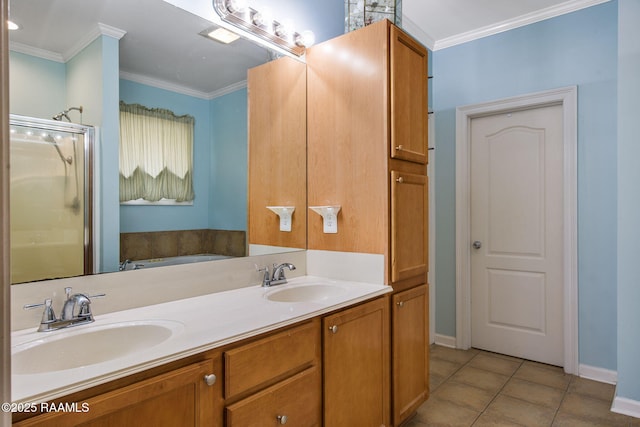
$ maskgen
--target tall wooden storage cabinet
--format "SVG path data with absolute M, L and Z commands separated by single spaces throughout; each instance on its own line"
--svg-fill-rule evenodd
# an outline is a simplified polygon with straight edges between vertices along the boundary
M 427 303 L 428 240 L 427 115 L 427 49 L 388 21 L 382 21 L 310 48 L 307 52 L 307 150 L 308 206 L 339 205 L 341 209 L 337 219 L 338 229 L 336 234 L 324 233 L 321 217 L 311 213 L 308 218 L 308 249 L 381 254 L 385 256 L 385 282 L 394 287 L 394 292 L 410 292 L 408 310 L 399 310 L 399 305 L 392 306 L 392 403 L 393 425 L 399 425 L 428 397 L 428 307 Z M 419 367 L 416 380 L 404 367 L 409 365 Z M 392 299 L 398 304 L 404 296 L 397 294 Z

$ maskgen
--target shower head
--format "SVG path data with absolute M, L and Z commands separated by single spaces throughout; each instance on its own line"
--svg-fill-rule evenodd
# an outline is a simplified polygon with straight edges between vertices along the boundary
M 71 107 L 53 116 L 52 119 L 57 121 L 61 121 L 63 117 L 67 119 L 67 121 L 72 122 L 69 116 L 68 115 L 69 112 L 74 110 L 79 111 L 81 115 L 83 111 L 83 109 L 82 105 L 78 107 Z
M 63 117 L 67 119 L 67 121 L 71 122 L 71 121 L 66 111 L 59 113 L 56 115 L 52 117 L 52 119 L 57 121 L 61 121 Z

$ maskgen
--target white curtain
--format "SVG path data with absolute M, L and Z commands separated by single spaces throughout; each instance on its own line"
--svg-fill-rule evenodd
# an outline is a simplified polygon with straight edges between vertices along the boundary
M 141 199 L 152 201 L 158 201 L 163 198 L 176 200 L 177 202 L 192 201 L 194 197 L 192 180 L 193 170 L 193 146 L 194 118 L 188 115 L 178 116 L 166 109 L 150 109 L 138 104 L 127 104 L 120 102 L 120 202 Z

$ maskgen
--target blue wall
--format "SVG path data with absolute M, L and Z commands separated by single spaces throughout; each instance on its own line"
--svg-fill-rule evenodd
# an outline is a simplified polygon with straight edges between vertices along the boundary
M 248 135 L 247 131 L 248 115 L 247 89 L 243 89 L 212 100 L 210 106 L 211 140 L 214 148 L 210 160 L 209 222 L 208 227 L 214 229 L 237 230 L 246 230 L 247 226 L 248 146 Z
M 9 52 L 10 63 L 10 113 L 33 117 L 49 119 L 54 115 L 67 108 L 66 103 L 66 64 L 39 58 L 12 51 Z
M 617 396 L 640 401 L 640 344 L 638 328 L 640 324 L 640 311 L 638 307 L 640 300 L 640 282 L 638 274 L 640 223 L 638 216 L 640 209 L 640 192 L 637 187 L 640 182 L 640 169 L 637 164 L 640 154 L 640 141 L 637 130 L 637 123 L 640 110 L 638 102 L 640 98 L 640 31 L 640 3 L 636 0 L 619 0 L 619 30 L 618 133 L 618 318 L 618 386 L 616 392 Z
M 617 153 L 616 149 L 617 21 L 617 2 L 614 1 L 482 39 L 434 52 L 433 104 L 435 111 L 435 142 L 438 150 L 435 179 L 436 217 L 436 333 L 455 337 L 455 108 L 460 106 L 572 85 L 578 85 L 578 223 L 579 341 L 580 363 L 610 369 L 616 369 L 616 244 L 616 173 Z

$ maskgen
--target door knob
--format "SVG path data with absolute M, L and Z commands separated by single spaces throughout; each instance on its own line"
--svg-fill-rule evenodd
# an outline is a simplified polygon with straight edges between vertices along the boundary
M 480 249 L 482 247 L 482 243 L 479 241 L 474 241 L 472 245 L 473 248 L 476 249 Z

